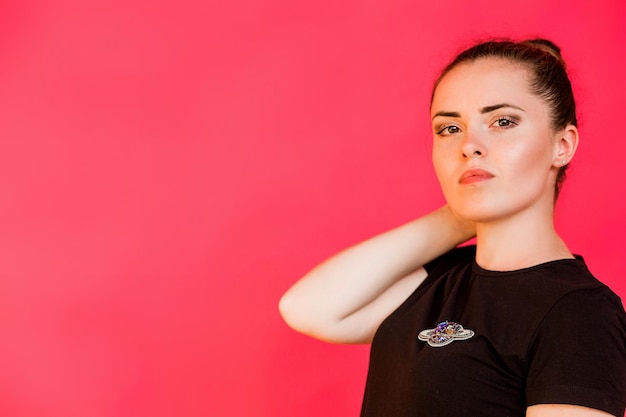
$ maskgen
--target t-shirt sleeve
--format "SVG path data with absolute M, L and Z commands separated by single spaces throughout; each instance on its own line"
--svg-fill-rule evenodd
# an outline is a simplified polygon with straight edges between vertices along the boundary
M 584 406 L 605 411 L 617 416 L 623 416 L 626 402 L 626 317 L 620 299 L 606 287 L 592 289 L 580 290 L 568 294 L 559 300 L 547 314 L 539 326 L 528 351 L 528 368 L 526 386 L 527 406 L 538 404 L 568 404 Z

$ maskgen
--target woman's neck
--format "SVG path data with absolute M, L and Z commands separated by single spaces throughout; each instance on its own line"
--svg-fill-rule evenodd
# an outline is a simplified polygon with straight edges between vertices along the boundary
M 493 222 L 477 224 L 477 247 L 476 262 L 484 269 L 500 271 L 509 271 L 524 268 L 559 259 L 573 258 L 573 256 L 554 228 L 552 212 L 543 215 L 539 215 L 528 212 L 522 212 L 513 217 Z

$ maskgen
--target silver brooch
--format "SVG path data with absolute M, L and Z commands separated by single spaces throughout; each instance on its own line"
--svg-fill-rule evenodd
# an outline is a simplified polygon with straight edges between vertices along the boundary
M 429 329 L 421 331 L 418 336 L 418 340 L 425 341 L 432 347 L 440 347 L 445 346 L 451 343 L 455 340 L 463 340 L 471 338 L 474 334 L 473 330 L 464 329 L 462 325 L 454 322 L 445 321 L 440 323 L 433 329 Z

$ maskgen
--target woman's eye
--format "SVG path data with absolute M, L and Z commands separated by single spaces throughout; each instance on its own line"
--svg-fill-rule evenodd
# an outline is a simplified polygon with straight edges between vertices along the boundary
M 517 124 L 515 121 L 508 118 L 498 118 L 493 124 L 493 126 L 501 128 L 509 128 Z
M 451 126 L 446 126 L 442 128 L 440 128 L 437 132 L 438 135 L 444 136 L 449 135 L 460 132 L 460 128 L 459 127 L 454 125 L 449 125 Z

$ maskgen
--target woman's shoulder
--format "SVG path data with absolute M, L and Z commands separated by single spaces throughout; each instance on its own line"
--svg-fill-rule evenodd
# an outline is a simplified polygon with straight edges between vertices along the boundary
M 528 346 L 528 370 L 526 390 L 528 405 L 558 402 L 578 404 L 620 415 L 624 413 L 626 387 L 626 316 L 620 298 L 605 285 L 595 287 L 570 291 L 557 299 L 540 321 Z
M 530 298 L 548 308 L 562 298 L 569 295 L 574 298 L 581 298 L 582 304 L 593 304 L 595 297 L 601 297 L 606 300 L 610 300 L 611 305 L 619 306 L 623 310 L 620 298 L 606 285 L 589 270 L 582 256 L 577 255 L 573 258 L 553 260 L 528 267 L 510 271 L 496 271 L 483 269 L 475 262 L 476 252 L 476 245 L 467 245 L 454 248 L 423 266 L 429 275 L 427 282 L 438 281 L 446 277 L 454 277 L 454 283 L 462 279 L 478 279 L 482 285 L 496 293 L 503 294 L 509 293 L 515 297 Z
M 476 245 L 467 245 L 463 246 L 457 247 L 438 257 L 424 265 L 425 270 L 430 274 L 439 269 L 450 269 L 457 266 L 471 264 L 474 262 L 476 254 Z
M 562 259 L 549 262 L 529 268 L 524 274 L 537 289 L 545 293 L 551 293 L 559 296 L 558 298 L 571 294 L 574 297 L 585 297 L 581 294 L 598 294 L 598 296 L 607 297 L 619 301 L 619 297 L 605 284 L 592 273 L 581 256 L 577 255 L 572 259 Z M 581 292 L 577 296 L 572 294 Z

